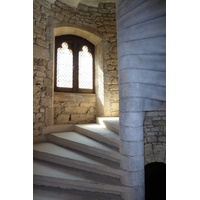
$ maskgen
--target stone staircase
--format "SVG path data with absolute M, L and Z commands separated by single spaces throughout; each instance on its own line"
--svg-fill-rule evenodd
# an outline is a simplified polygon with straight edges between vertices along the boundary
M 34 185 L 33 196 L 35 200 L 43 199 L 54 200 L 62 200 L 66 199 L 73 200 L 89 199 L 94 200 L 122 200 L 122 196 L 126 195 L 127 189 L 120 181 L 120 176 L 123 176 L 123 172 L 120 168 L 119 164 L 120 160 L 119 147 L 119 118 L 97 118 L 97 124 L 88 124 L 74 125 L 73 131 L 51 133 L 48 138 L 48 142 L 35 143 L 33 146 L 33 181 Z

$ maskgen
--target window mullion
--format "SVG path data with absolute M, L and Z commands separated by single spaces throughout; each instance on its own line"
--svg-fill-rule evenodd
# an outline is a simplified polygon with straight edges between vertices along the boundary
M 78 75 L 78 45 L 77 41 L 74 40 L 74 55 L 73 66 L 73 70 L 74 82 L 73 80 L 74 88 L 74 92 L 77 92 L 78 90 L 78 77 L 77 79 Z

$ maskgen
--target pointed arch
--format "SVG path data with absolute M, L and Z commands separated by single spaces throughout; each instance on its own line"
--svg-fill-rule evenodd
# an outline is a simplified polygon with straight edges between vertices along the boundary
M 96 116 L 104 116 L 105 114 L 105 106 L 106 108 L 104 97 L 104 72 L 103 67 L 104 69 L 103 62 L 104 64 L 103 59 L 104 59 L 103 54 L 104 49 L 106 45 L 102 35 L 94 30 L 90 31 L 91 30 L 85 30 L 83 27 L 79 28 L 70 26 L 66 26 L 62 24 L 57 24 L 50 27 L 49 28 L 47 32 L 48 37 L 50 37 L 52 42 L 51 46 L 52 50 L 51 59 L 53 62 L 55 53 L 53 49 L 54 49 L 55 41 L 55 37 L 65 35 L 73 35 L 81 37 L 87 40 L 92 43 L 95 47 L 95 59 L 94 63 L 95 73 L 95 88 L 96 108 Z M 54 98 L 56 94 L 58 93 L 54 93 Z M 52 33 L 51 29 L 52 30 L 54 31 Z M 54 82 L 54 78 L 53 76 L 53 80 Z
M 75 35 L 83 38 L 89 41 L 95 45 L 96 45 L 101 42 L 102 38 L 98 35 L 93 33 L 79 28 L 66 26 L 64 26 L 60 27 L 54 28 L 54 36 L 67 35 L 67 34 L 71 35 Z

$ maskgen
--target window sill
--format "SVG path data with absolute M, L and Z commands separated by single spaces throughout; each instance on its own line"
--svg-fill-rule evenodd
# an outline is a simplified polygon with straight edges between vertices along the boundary
M 54 92 L 54 101 L 79 101 L 84 100 L 90 102 L 96 102 L 96 98 L 95 94 L 89 94 L 81 93 L 77 93 L 61 92 Z

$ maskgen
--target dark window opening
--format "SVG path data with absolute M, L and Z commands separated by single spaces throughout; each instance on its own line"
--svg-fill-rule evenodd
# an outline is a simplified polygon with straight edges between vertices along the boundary
M 147 164 L 145 167 L 145 200 L 166 200 L 166 164 L 164 163 L 155 162 L 153 163 Z
M 64 35 L 55 37 L 55 73 L 54 90 L 60 92 L 74 92 L 93 93 L 95 92 L 94 87 L 94 45 L 85 39 L 77 36 L 71 35 Z

